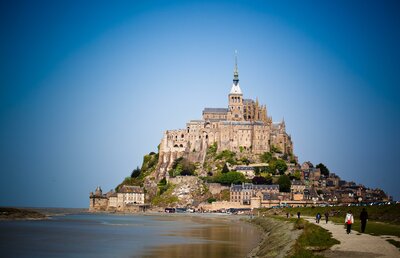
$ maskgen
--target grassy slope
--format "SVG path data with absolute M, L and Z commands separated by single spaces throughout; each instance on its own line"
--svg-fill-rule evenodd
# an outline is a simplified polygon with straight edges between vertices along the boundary
M 331 233 L 324 229 L 318 226 L 301 219 L 287 219 L 280 216 L 268 216 L 264 217 L 262 216 L 252 220 L 251 222 L 261 227 L 267 235 L 260 244 L 259 249 L 252 254 L 255 257 L 274 257 L 278 255 L 282 255 L 283 248 L 292 248 L 289 250 L 289 256 L 294 258 L 307 257 L 323 257 L 315 253 L 317 252 L 328 249 L 335 244 L 341 243 L 333 238 Z M 288 223 L 293 225 L 289 227 L 284 227 L 282 226 Z M 291 235 L 295 239 L 290 240 L 287 235 Z M 294 242 L 292 247 L 286 245 L 289 245 Z

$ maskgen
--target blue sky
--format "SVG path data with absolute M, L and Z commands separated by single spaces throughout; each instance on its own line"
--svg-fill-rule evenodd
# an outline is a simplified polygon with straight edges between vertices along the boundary
M 233 74 L 234 50 L 238 49 L 239 73 L 242 90 L 246 98 L 258 98 L 267 108 L 274 121 L 285 119 L 288 131 L 292 136 L 296 153 L 301 161 L 321 162 L 344 179 L 383 189 L 396 198 L 400 199 L 398 162 L 400 141 L 400 92 L 399 88 L 400 32 L 399 4 L 395 1 L 154 1 L 85 1 L 3 1 L 0 5 L 1 34 L 0 49 L 0 162 L 0 205 L 56 207 L 88 207 L 88 193 L 100 184 L 104 190 L 112 189 L 137 166 L 141 164 L 143 155 L 155 150 L 165 130 L 183 128 L 189 119 L 200 119 L 203 107 L 226 107 Z

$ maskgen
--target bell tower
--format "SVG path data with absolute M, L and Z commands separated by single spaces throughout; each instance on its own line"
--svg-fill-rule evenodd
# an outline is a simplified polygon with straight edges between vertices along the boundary
M 237 62 L 237 51 L 235 51 L 235 58 L 234 75 L 233 82 L 230 93 L 229 92 L 228 99 L 229 107 L 228 116 L 228 120 L 240 121 L 244 120 L 244 113 L 243 96 L 239 83 L 239 76 Z

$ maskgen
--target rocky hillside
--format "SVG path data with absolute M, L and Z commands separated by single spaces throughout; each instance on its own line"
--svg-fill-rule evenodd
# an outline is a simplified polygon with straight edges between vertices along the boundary
M 244 182 L 251 182 L 251 180 L 245 178 L 243 174 L 232 170 L 235 165 L 265 164 L 255 170 L 257 182 L 271 183 L 274 176 L 278 176 L 286 171 L 289 163 L 292 157 L 284 156 L 277 152 L 270 152 L 260 155 L 252 154 L 250 151 L 242 149 L 237 153 L 227 150 L 219 152 L 216 143 L 207 148 L 202 162 L 193 162 L 184 155 L 176 159 L 172 162 L 168 161 L 168 170 L 160 174 L 160 170 L 167 168 L 157 153 L 152 152 L 144 156 L 142 166 L 132 171 L 131 177 L 126 177 L 116 188 L 116 192 L 123 185 L 139 185 L 145 188 L 146 198 L 146 202 L 151 203 L 156 206 L 164 207 L 169 206 L 185 206 L 196 205 L 201 202 L 207 201 L 224 200 L 229 200 L 229 190 L 222 192 L 219 190 L 211 192 L 208 186 L 214 183 L 230 186 L 231 183 L 238 184 Z M 161 174 L 165 175 L 160 178 Z

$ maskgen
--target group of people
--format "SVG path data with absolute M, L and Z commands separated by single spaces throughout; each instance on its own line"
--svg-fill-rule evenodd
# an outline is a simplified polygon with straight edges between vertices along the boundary
M 319 223 L 321 219 L 321 214 L 319 213 L 317 213 L 316 218 L 316 223 L 320 224 Z M 328 223 L 329 217 L 329 213 L 327 212 L 324 214 L 326 223 Z
M 352 224 L 354 224 L 354 217 L 351 211 L 350 209 L 345 216 L 345 220 L 346 230 L 347 234 L 350 234 L 351 230 Z M 360 214 L 361 228 L 361 232 L 364 233 L 365 232 L 366 224 L 368 220 L 368 214 L 365 208 L 363 208 L 361 213 Z M 319 223 L 321 218 L 321 214 L 319 213 L 317 213 L 316 218 L 316 223 Z M 326 223 L 328 223 L 329 215 L 328 211 L 324 214 L 325 216 Z
M 346 215 L 345 220 L 346 230 L 347 234 L 350 234 L 352 225 L 354 222 L 354 217 L 350 209 Z M 368 214 L 365 208 L 363 208 L 361 213 L 360 214 L 361 228 L 361 232 L 364 233 L 368 219 Z

